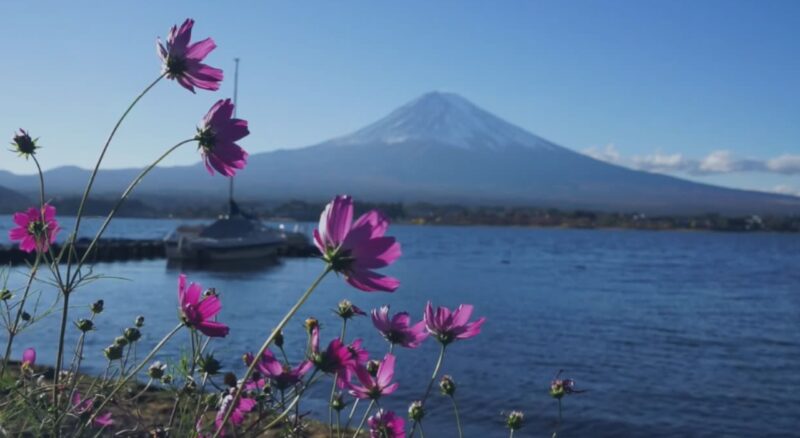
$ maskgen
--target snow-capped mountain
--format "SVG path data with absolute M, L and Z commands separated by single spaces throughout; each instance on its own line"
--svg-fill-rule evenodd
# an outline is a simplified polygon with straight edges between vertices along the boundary
M 637 171 L 603 162 L 554 144 L 497 117 L 457 95 L 445 93 L 428 93 L 402 106 L 385 117 L 351 134 L 300 149 L 282 150 L 251 155 L 247 168 L 236 177 L 236 194 L 241 199 L 268 200 L 302 199 L 325 200 L 339 193 L 347 193 L 363 199 L 378 201 L 422 201 L 493 205 L 509 204 L 576 209 L 630 211 L 653 213 L 719 213 L 742 214 L 765 213 L 800 214 L 800 197 L 730 189 L 692 182 L 664 175 Z M 137 190 L 139 194 L 225 197 L 227 182 L 219 177 L 211 177 L 198 165 L 156 169 Z M 88 171 L 75 168 L 60 168 L 47 172 L 49 190 L 77 194 L 83 189 Z M 139 170 L 135 169 L 101 171 L 96 183 L 97 191 L 119 193 Z M 0 184 L 28 194 L 36 184 L 34 177 L 21 177 L 0 171 Z
M 550 149 L 555 145 L 501 119 L 475 105 L 457 94 L 452 93 L 430 92 L 402 106 L 383 118 L 351 134 L 328 141 L 332 145 L 373 144 L 392 144 L 417 141 L 431 141 L 441 144 L 465 149 L 482 150 L 480 149 L 501 150 L 516 146 Z

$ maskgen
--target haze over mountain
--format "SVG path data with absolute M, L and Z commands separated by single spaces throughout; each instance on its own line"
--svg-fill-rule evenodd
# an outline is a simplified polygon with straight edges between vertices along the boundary
M 383 118 L 353 133 L 301 149 L 281 150 L 251 155 L 247 168 L 236 177 L 237 197 L 244 199 L 271 200 L 290 199 L 323 200 L 337 193 L 348 193 L 361 198 L 377 201 L 425 201 L 491 205 L 510 204 L 577 209 L 636 211 L 655 213 L 704 213 L 713 212 L 733 214 L 767 213 L 800 214 L 800 197 L 724 188 L 692 182 L 664 175 L 638 171 L 603 162 L 554 144 L 497 117 L 455 94 L 432 92 L 407 103 Z M 212 178 L 198 165 L 155 169 L 138 190 L 138 194 L 224 196 L 228 185 L 218 176 Z M 47 171 L 49 192 L 76 194 L 83 189 L 89 171 L 73 167 L 64 167 Z M 139 169 L 103 170 L 97 179 L 97 193 L 121 192 Z M 25 192 L 35 185 L 35 178 L 0 172 L 0 184 Z
M 21 210 L 22 209 L 28 207 L 29 200 L 23 195 L 4 187 L 0 186 L 0 213 L 9 213 Z

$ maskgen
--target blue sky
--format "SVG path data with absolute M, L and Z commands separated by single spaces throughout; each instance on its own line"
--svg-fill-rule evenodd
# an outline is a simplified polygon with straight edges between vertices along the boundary
M 800 1 L 514 1 L 445 1 L 233 2 L 187 1 L 133 2 L 3 2 L 0 6 L 0 48 L 5 57 L 0 86 L 0 131 L 9 137 L 20 126 L 41 137 L 41 161 L 46 169 L 68 164 L 90 166 L 111 126 L 132 97 L 160 73 L 153 41 L 188 16 L 196 19 L 195 38 L 213 37 L 220 47 L 208 57 L 209 64 L 225 69 L 229 76 L 220 92 L 188 93 L 174 83 L 161 83 L 134 111 L 108 156 L 106 167 L 144 166 L 166 147 L 192 135 L 198 120 L 216 99 L 232 95 L 233 57 L 242 57 L 239 115 L 250 120 L 252 134 L 244 144 L 251 153 L 309 145 L 357 129 L 421 94 L 433 90 L 456 92 L 511 122 L 559 144 L 620 164 L 728 186 L 772 190 L 800 191 Z M 0 169 L 29 174 L 32 166 L 8 153 L 0 155 Z M 189 148 L 171 158 L 169 164 L 197 162 L 197 155 Z

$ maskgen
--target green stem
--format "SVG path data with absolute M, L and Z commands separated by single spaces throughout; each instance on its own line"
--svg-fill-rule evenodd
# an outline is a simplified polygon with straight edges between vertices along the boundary
M 28 280 L 17 310 L 14 323 L 9 332 L 9 336 L 2 365 L 2 369 L 0 369 L 0 378 L 4 375 L 11 353 L 12 345 L 15 337 L 18 331 L 20 319 L 31 288 L 37 272 L 41 259 L 41 253 L 37 251 L 33 267 L 31 269 Z
M 446 344 L 441 344 L 441 348 L 440 353 L 438 358 L 430 381 L 428 385 L 425 393 L 422 399 L 421 398 L 421 402 L 424 406 L 424 404 L 431 391 L 437 377 L 440 369 L 443 362 L 444 357 L 446 348 Z M 414 421 L 412 427 L 409 438 L 413 438 L 418 424 L 418 422 Z
M 369 414 L 373 407 L 375 403 L 375 399 L 372 399 L 365 412 L 360 423 L 353 436 L 353 438 L 357 438 L 367 419 Z
M 328 273 L 332 271 L 332 265 L 327 265 L 323 271 L 283 318 L 275 328 L 254 357 L 260 358 L 273 341 L 277 334 L 281 331 L 307 300 L 311 294 L 321 282 Z M 219 437 L 221 432 L 229 419 L 242 394 L 245 385 L 241 385 L 237 388 L 232 401 L 226 411 L 220 426 L 213 436 L 213 438 Z M 251 376 L 258 362 L 257 360 L 253 360 L 243 377 L 243 382 L 247 382 Z
M 431 391 L 437 377 L 440 369 L 443 363 L 444 355 L 445 355 L 446 345 L 442 343 L 440 353 L 435 366 L 431 379 L 428 385 L 425 393 L 421 401 L 422 401 L 423 405 Z
M 107 216 L 100 228 L 86 250 L 75 268 L 75 272 L 72 278 L 69 278 L 71 286 L 77 279 L 81 268 L 114 217 L 134 189 L 142 180 L 147 174 L 176 149 L 185 144 L 195 141 L 194 139 L 188 139 L 180 142 L 171 147 L 152 163 L 140 172 L 138 176 L 131 182 Z
M 463 435 L 461 423 L 459 412 L 456 401 L 454 396 L 450 396 L 453 405 L 456 422 L 457 426 L 458 434 L 459 438 L 463 438 Z M 512 432 L 513 434 L 513 429 Z
M 62 364 L 62 360 L 64 348 L 64 342 L 66 331 L 66 327 L 68 316 L 68 309 L 70 292 L 65 288 L 62 293 L 64 299 L 61 322 L 59 336 L 59 340 L 53 380 L 53 401 L 58 409 L 58 386 Z
M 179 323 L 175 328 L 166 335 L 162 339 L 150 352 L 135 369 L 126 376 L 104 399 L 102 403 L 94 409 L 93 414 L 86 424 L 91 424 L 95 417 L 100 413 L 103 408 L 124 385 L 132 378 L 138 374 L 138 373 L 152 358 L 168 341 L 174 335 L 185 325 L 183 323 Z
M 329 433 L 330 438 L 333 438 L 333 409 L 332 404 L 334 399 L 336 387 L 336 383 L 338 378 L 338 371 L 334 376 L 331 389 L 329 400 Z M 339 338 L 341 342 L 344 342 L 346 331 L 347 323 L 347 319 L 343 318 L 342 330 Z
M 82 217 L 88 197 L 102 162 L 112 140 L 120 126 L 126 117 L 143 96 L 155 86 L 167 73 L 162 73 L 159 77 L 144 89 L 133 101 L 118 120 L 112 130 L 104 145 L 82 196 L 77 213 L 75 226 L 69 240 L 68 244 L 74 245 L 80 226 Z M 70 279 L 71 258 L 72 257 L 68 256 L 67 278 Z

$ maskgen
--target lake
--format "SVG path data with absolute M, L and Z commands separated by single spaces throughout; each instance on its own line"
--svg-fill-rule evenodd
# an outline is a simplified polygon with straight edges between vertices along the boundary
M 475 304 L 475 315 L 488 317 L 479 337 L 450 346 L 443 369 L 459 383 L 457 394 L 467 437 L 506 436 L 501 412 L 519 409 L 526 413 L 526 426 L 514 436 L 551 436 L 557 413 L 556 402 L 548 396 L 549 382 L 560 368 L 587 393 L 565 397 L 563 436 L 617 437 L 728 436 L 798 436 L 800 426 L 800 235 L 466 227 L 392 226 L 389 231 L 403 243 L 404 257 L 385 271 L 401 279 L 402 286 L 395 294 L 359 292 L 334 276 L 327 278 L 286 330 L 286 343 L 294 360 L 302 354 L 305 338 L 301 322 L 309 315 L 322 321 L 323 342 L 339 334 L 340 321 L 331 311 L 342 297 L 367 310 L 388 303 L 393 311 L 408 310 L 417 321 L 428 299 L 439 305 Z M 96 319 L 98 330 L 88 337 L 86 371 L 100 373 L 106 366 L 101 350 L 141 313 L 146 317 L 141 348 L 153 344 L 177 323 L 177 269 L 167 267 L 164 260 L 99 264 L 95 272 L 118 278 L 100 280 L 74 293 L 73 320 L 88 315 L 87 304 L 103 297 L 107 309 Z M 317 259 L 288 259 L 273 268 L 241 269 L 235 272 L 187 271 L 190 280 L 218 289 L 224 306 L 219 319 L 232 327 L 229 338 L 211 345 L 228 370 L 242 371 L 241 353 L 258 348 L 271 329 L 324 266 Z M 383 404 L 405 414 L 408 402 L 421 396 L 436 360 L 437 346 L 430 338 L 419 350 L 397 350 L 400 389 Z M 13 353 L 17 356 L 29 345 L 38 349 L 41 363 L 53 362 L 58 318 L 50 317 L 20 336 Z M 114 222 L 107 237 L 161 237 L 180 221 L 123 219 Z M 450 402 L 434 393 L 425 422 L 428 436 L 455 437 Z M 367 349 L 382 357 L 387 347 L 366 317 L 350 323 L 347 334 L 364 338 Z M 328 383 L 314 391 L 314 399 L 304 405 L 320 418 L 327 418 Z M 184 338 L 172 340 L 160 358 L 175 357 Z M 54 293 L 40 282 L 43 293 L 40 308 L 53 300 Z M 0 233 L 5 234 L 11 218 L 2 218 Z M 87 234 L 100 220 L 87 219 Z M 74 345 L 75 329 L 69 339 Z

